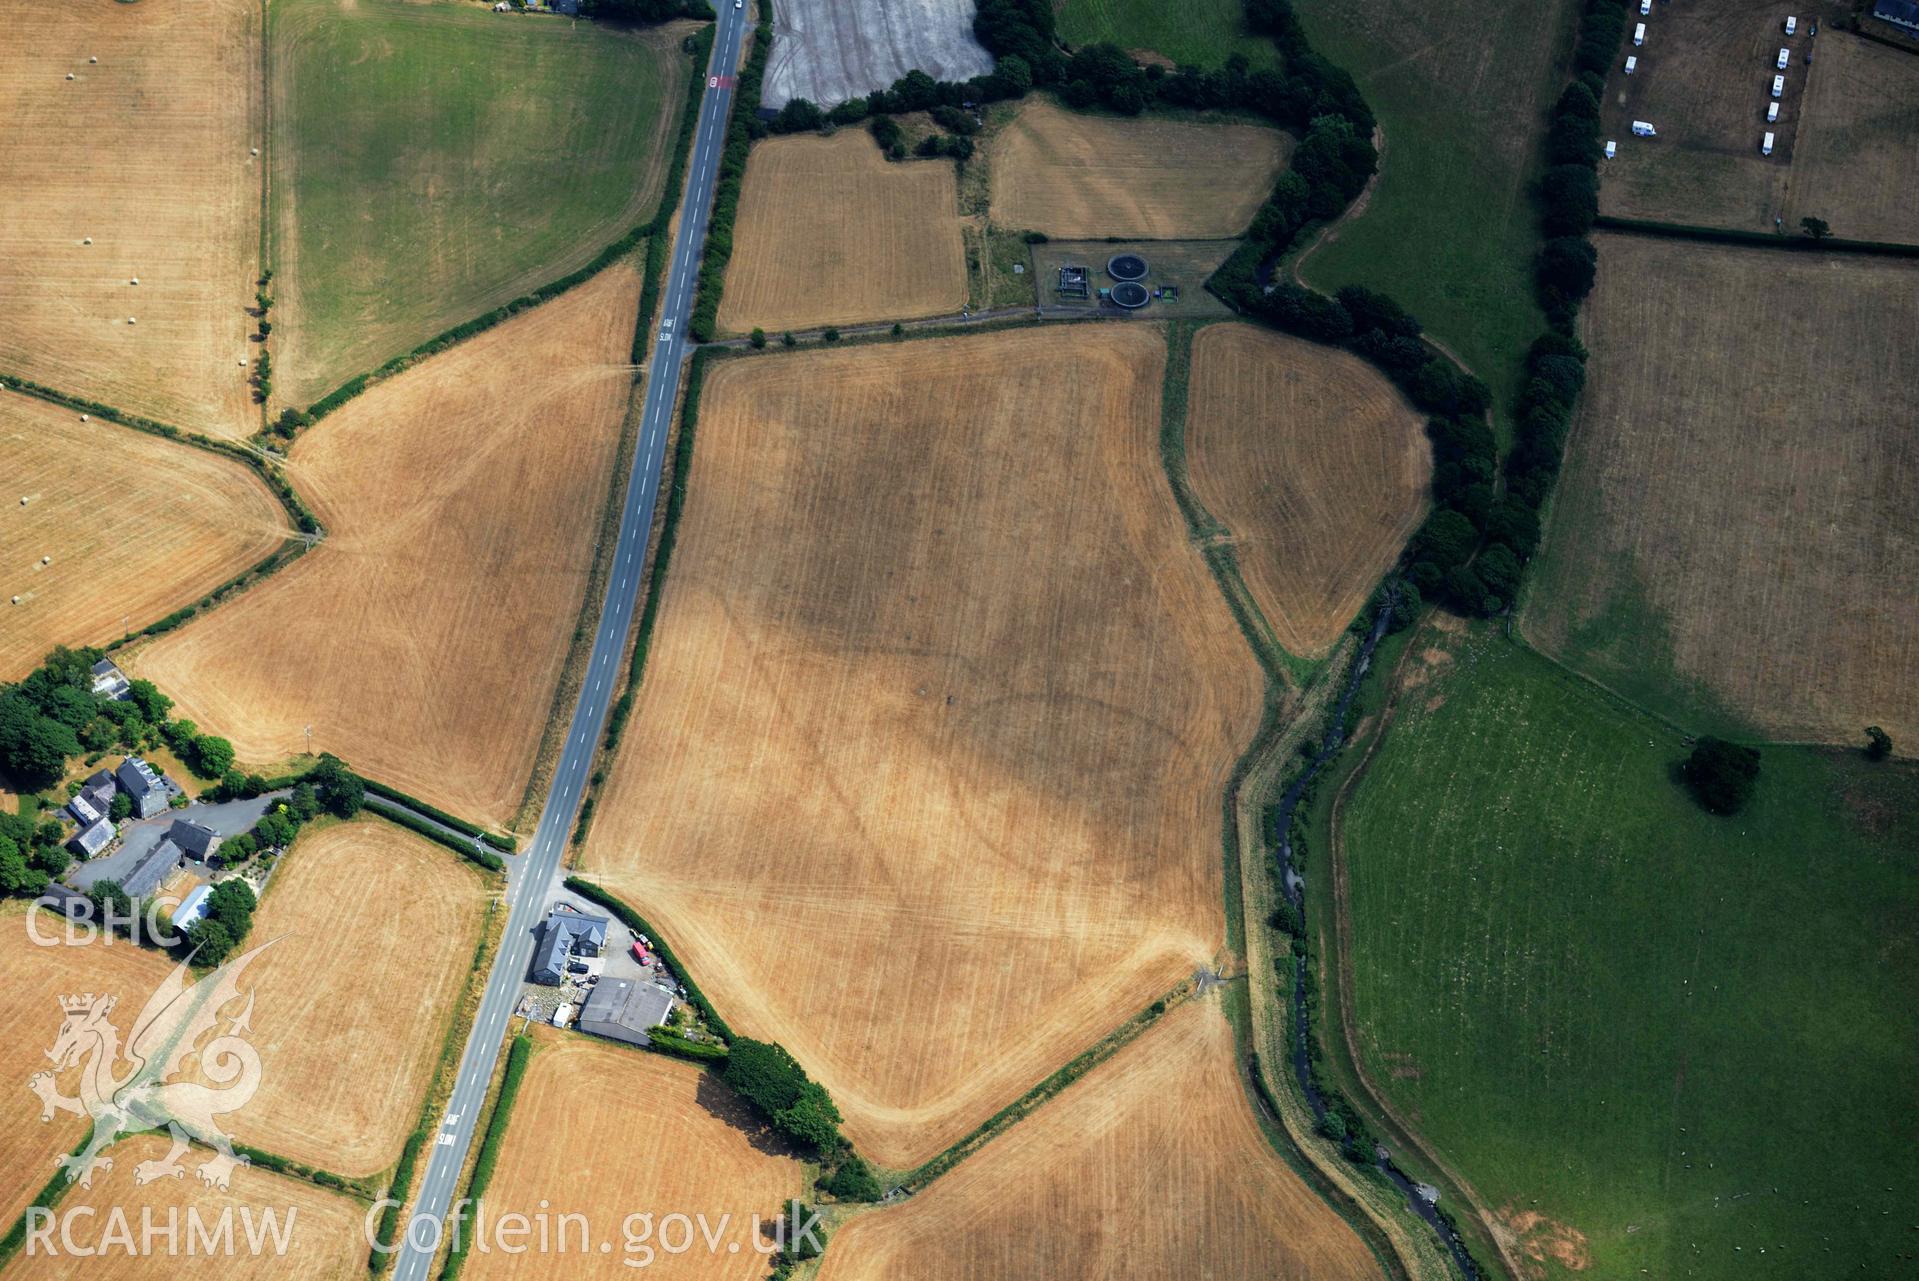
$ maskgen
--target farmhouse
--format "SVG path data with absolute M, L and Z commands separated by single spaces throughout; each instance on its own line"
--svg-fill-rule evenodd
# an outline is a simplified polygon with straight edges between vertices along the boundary
M 1878 0 L 1872 11 L 1873 17 L 1915 32 L 1919 32 L 1919 0 Z
M 152 817 L 166 810 L 170 802 L 170 795 L 163 777 L 142 759 L 128 756 L 114 773 L 119 789 L 131 799 L 135 816 L 143 819 Z
M 118 701 L 127 699 L 130 687 L 127 678 L 111 660 L 103 658 L 91 666 L 92 692 L 98 696 L 107 697 Z
M 535 949 L 531 977 L 534 982 L 552 986 L 563 983 L 568 963 L 577 957 L 598 956 L 605 945 L 609 923 L 606 918 L 565 911 L 554 911 L 543 924 L 541 937 Z
M 587 999 L 577 1023 L 581 1030 L 610 1039 L 636 1045 L 649 1044 L 648 1030 L 662 1024 L 671 1010 L 674 997 L 664 989 L 652 984 L 636 984 L 628 980 L 602 978 Z
M 74 800 L 84 800 L 93 810 L 103 814 L 107 813 L 117 789 L 113 774 L 105 770 L 101 770 L 85 779 Z

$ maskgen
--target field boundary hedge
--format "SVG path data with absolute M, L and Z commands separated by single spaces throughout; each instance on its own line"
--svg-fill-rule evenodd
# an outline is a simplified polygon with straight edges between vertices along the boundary
M 238 592 L 279 571 L 310 549 L 311 542 L 324 537 L 325 529 L 306 506 L 283 473 L 259 452 L 233 442 L 220 440 L 134 414 L 13 375 L 0 373 L 0 388 L 97 417 L 124 428 L 225 457 L 246 465 L 265 485 L 302 535 L 286 539 L 279 548 L 195 601 L 100 647 L 111 654 L 133 641 L 170 632 Z
M 691 972 L 674 951 L 663 935 L 632 907 L 603 887 L 577 876 L 567 876 L 563 882 L 566 889 L 610 911 L 631 933 L 647 935 L 655 949 L 687 991 L 687 1001 L 699 1011 L 708 1026 L 730 1042 L 736 1035 L 708 999 Z
M 501 851 L 514 852 L 517 848 L 517 837 L 497 834 L 467 820 L 463 819 L 392 786 L 361 774 L 359 777 L 368 792 L 404 806 L 455 830 L 479 839 Z
M 499 854 L 487 849 L 476 848 L 423 818 L 378 799 L 367 799 L 363 803 L 364 810 L 398 826 L 408 829 L 455 852 L 465 859 L 493 873 L 503 873 L 504 863 Z
M 514 1102 L 534 1047 L 531 1038 L 523 1032 L 515 1037 L 510 1047 L 499 1091 L 488 1121 L 467 1187 L 466 1198 L 476 1202 L 482 1198 L 494 1172 Z M 473 1234 L 462 1233 L 450 1246 L 439 1277 L 441 1281 L 454 1281 L 461 1271 Z
M 451 327 L 369 371 L 352 376 L 304 410 L 303 430 L 372 387 L 425 359 L 495 327 L 519 313 L 550 300 L 586 282 L 632 252 L 669 222 L 683 184 L 684 153 L 692 137 L 684 118 L 656 211 L 605 247 L 586 264 L 475 317 Z M 691 110 L 705 84 L 704 63 L 697 61 L 711 47 L 712 27 L 695 36 L 686 102 Z
M 1919 258 L 1919 243 L 1868 241 L 1828 236 L 1816 239 L 1810 236 L 1703 226 L 1689 224 L 1601 215 L 1593 222 L 1596 229 L 1651 237 L 1682 239 L 1768 249 L 1804 252 L 1830 252 L 1903 258 Z
M 897 1185 L 916 1193 L 1052 1099 L 1136 1039 L 1169 1010 L 1192 998 L 1195 990 L 1190 979 L 1184 981 L 1115 1028 L 945 1150 L 897 1178 Z

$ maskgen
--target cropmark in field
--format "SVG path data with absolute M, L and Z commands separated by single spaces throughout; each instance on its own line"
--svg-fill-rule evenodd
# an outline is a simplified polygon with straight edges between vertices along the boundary
M 1904 745 L 1919 735 L 1919 517 L 1910 498 L 1919 486 L 1919 445 L 1908 413 L 1919 357 L 1902 337 L 1919 324 L 1919 265 L 1897 260 L 1736 248 L 1604 234 L 1598 287 L 1585 308 L 1589 380 L 1522 626 L 1531 640 L 1624 693 L 1696 727 L 1798 740 L 1859 742 L 1865 725 L 1879 723 Z
M 1039 231 L 1055 237 L 1222 238 L 1242 234 L 1271 189 L 1293 146 L 1290 136 L 1274 128 L 1237 121 L 1206 122 L 1163 118 L 1123 119 L 1074 113 L 1035 97 L 1022 105 L 1016 118 L 994 138 L 990 150 L 992 218 L 1001 227 Z
M 290 535 L 286 515 L 261 483 L 238 462 L 102 422 L 81 423 L 76 412 L 8 392 L 0 397 L 0 470 L 10 487 L 0 508 L 0 679 L 16 679 L 31 669 L 55 644 L 106 643 L 188 604 L 264 557 Z
M 1186 534 L 1156 452 L 1164 346 L 1155 328 L 1123 325 L 1020 332 L 731 361 L 714 367 L 703 390 L 689 496 L 635 713 L 586 850 L 584 869 L 645 910 L 740 1032 L 782 1042 L 832 1091 L 855 1141 L 881 1164 L 904 1167 L 934 1155 L 1213 956 L 1222 942 L 1219 791 L 1258 717 L 1260 674 Z
M 966 267 L 953 164 L 946 162 L 889 163 L 865 130 L 843 130 L 831 137 L 791 137 L 764 141 L 754 148 L 749 159 L 718 322 L 722 329 L 740 333 L 758 327 L 771 331 L 957 312 L 966 299 Z
M 257 427 L 248 380 L 258 345 L 251 342 L 261 192 L 260 5 L 253 0 L 200 0 L 192 4 L 128 4 L 110 0 L 5 0 L 0 9 L 7 45 L 0 63 L 0 370 L 185 427 L 222 436 L 245 436 Z
M 758 1281 L 768 1273 L 771 1237 L 754 1231 L 755 1218 L 769 1229 L 785 1200 L 807 1193 L 806 1169 L 793 1157 L 769 1150 L 747 1105 L 700 1066 L 537 1025 L 532 1030 L 536 1047 L 515 1100 L 496 1171 L 484 1199 L 488 1222 L 516 1212 L 537 1223 L 541 1211 L 582 1216 L 585 1222 L 553 1227 L 548 1248 L 506 1254 L 483 1221 L 462 1273 L 474 1281 L 552 1277 L 560 1266 L 568 1277 L 596 1278 L 659 1274 L 696 1281 Z
M 307 832 L 284 858 L 259 906 L 248 946 L 275 941 L 246 971 L 254 993 L 251 1042 L 263 1063 L 258 1093 L 231 1117 L 233 1133 L 250 1145 L 350 1177 L 371 1175 L 392 1165 L 416 1120 L 475 951 L 492 886 L 452 851 L 389 823 L 369 817 Z
M 974 0 L 787 0 L 773 9 L 774 39 L 766 70 L 761 106 L 777 110 L 797 96 L 825 108 L 891 85 L 910 71 L 920 70 L 940 82 L 961 82 L 993 70 L 995 60 L 973 35 Z
M 368 0 L 273 0 L 269 29 L 273 69 L 273 256 L 277 267 L 274 346 L 278 403 L 306 406 L 347 379 L 577 267 L 651 214 L 661 190 L 690 62 L 677 48 L 687 25 L 642 28 L 491 12 L 485 6 Z
M 1356 1234 L 1278 1157 L 1262 1134 L 1238 1070 L 1232 1028 L 1216 1003 L 1193 1001 L 1169 1013 L 1149 1032 L 909 1201 L 860 1217 L 835 1234 L 820 1274 L 822 1281 L 878 1281 L 910 1274 L 924 1281 L 969 1281 L 973 1278 L 1094 1279 L 1122 1276 L 1339 1280 L 1378 1277 L 1378 1265 Z
M 1238 563 L 1253 597 L 1281 644 L 1295 656 L 1321 657 L 1357 613 L 1381 576 L 1392 566 L 1425 508 L 1433 461 L 1421 418 L 1380 373 L 1349 353 L 1251 325 L 1206 326 L 1194 338 L 1187 429 L 1187 458 L 1192 484 L 1201 503 L 1232 532 Z
M 636 270 L 621 263 L 594 280 L 372 388 L 299 439 L 288 471 L 328 527 L 328 537 L 301 561 L 241 597 L 133 655 L 132 665 L 176 697 L 181 714 L 232 739 L 242 759 L 257 765 L 285 759 L 307 748 L 335 752 L 361 770 L 478 822 L 505 823 L 520 804 L 584 594 L 631 385 L 629 355 L 641 284 Z

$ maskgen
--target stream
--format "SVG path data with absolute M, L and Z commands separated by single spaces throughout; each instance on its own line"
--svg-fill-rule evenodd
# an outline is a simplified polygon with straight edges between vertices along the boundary
M 1276 827 L 1283 834 L 1276 854 L 1286 894 L 1304 922 L 1303 878 L 1293 866 L 1290 834 L 1293 815 L 1309 783 L 1344 746 L 1346 720 L 1360 683 L 1369 669 L 1376 647 L 1388 630 L 1396 601 L 1389 598 L 1380 610 L 1359 651 L 1319 746 L 1305 769 L 1283 794 L 1279 806 Z M 1471 1281 L 1481 1281 L 1482 1275 L 1457 1232 L 1437 1214 L 1438 1190 L 1417 1184 L 1400 1168 L 1385 1145 L 1375 1145 L 1376 1167 L 1405 1195 L 1408 1207 L 1431 1226 L 1463 1275 Z M 1329 1110 L 1311 1075 L 1309 1048 L 1311 1034 L 1306 998 L 1307 958 L 1296 958 L 1292 997 L 1294 1016 L 1293 1072 L 1317 1123 L 1323 1122 Z

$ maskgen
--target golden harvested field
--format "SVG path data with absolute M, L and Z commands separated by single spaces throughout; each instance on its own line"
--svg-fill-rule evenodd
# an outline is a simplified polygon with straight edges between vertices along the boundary
M 1433 462 L 1421 418 L 1380 373 L 1352 354 L 1251 325 L 1228 324 L 1205 327 L 1194 338 L 1187 431 L 1187 457 L 1192 483 L 1201 503 L 1233 532 L 1239 566 L 1254 599 L 1289 653 L 1319 657 L 1336 640 L 1397 556 L 1425 509 Z
M 829 137 L 787 137 L 761 142 L 750 155 L 718 324 L 722 330 L 742 332 L 758 326 L 770 331 L 957 312 L 966 298 L 966 268 L 953 165 L 949 162 L 888 162 L 867 131 L 848 129 Z
M 165 1157 L 167 1140 L 151 1134 L 126 1139 L 109 1150 L 112 1169 L 96 1176 L 92 1189 L 71 1188 L 58 1204 L 49 1235 L 24 1247 L 5 1268 L 6 1281 L 51 1281 L 82 1276 L 92 1281 L 172 1281 L 182 1275 L 183 1263 L 205 1268 L 205 1246 L 199 1259 L 188 1259 L 189 1241 L 198 1246 L 204 1238 L 191 1235 L 192 1214 L 213 1241 L 213 1275 L 279 1281 L 346 1281 L 366 1276 L 368 1250 L 362 1226 L 366 1211 L 361 1202 L 264 1169 L 242 1169 L 233 1174 L 229 1191 L 221 1191 L 202 1184 L 192 1170 L 209 1153 L 195 1148 L 182 1158 L 184 1177 L 136 1184 L 133 1171 L 138 1163 Z M 74 1247 L 100 1250 L 79 1263 L 62 1240 L 61 1225 L 66 1224 Z M 146 1254 L 139 1250 L 145 1223 L 151 1221 L 156 1233 Z M 170 1248 L 164 1229 L 176 1215 L 179 1234 Z M 120 1215 L 131 1235 L 115 1239 Z M 227 1250 L 222 1218 L 231 1228 L 231 1250 Z
M 1309 1281 L 1378 1277 L 1380 1270 L 1365 1244 L 1285 1163 L 1262 1135 L 1238 1071 L 1232 1031 L 1218 1004 L 1194 1000 L 1172 1011 L 1137 1041 L 904 1204 L 862 1215 L 835 1235 L 821 1271 L 821 1281 L 878 1281 L 910 1275 L 920 1281 L 1030 1278 L 1035 1281 L 1093 1281 L 1111 1277 Z
M 759 1281 L 770 1267 L 752 1227 L 756 1214 L 769 1223 L 785 1200 L 806 1192 L 805 1169 L 797 1160 L 762 1149 L 763 1141 L 738 1124 L 748 1107 L 702 1067 L 535 1024 L 536 1049 L 517 1096 L 495 1176 L 484 1199 L 488 1220 L 517 1212 L 533 1218 L 550 1202 L 551 1248 L 517 1254 L 469 1252 L 464 1273 L 478 1281 L 508 1278 L 659 1276 L 697 1281 Z M 718 1246 L 711 1251 L 696 1225 L 689 1234 L 669 1217 L 702 1215 Z M 630 1237 L 622 1223 L 631 1215 L 651 1215 L 651 1232 L 634 1221 Z M 561 1212 L 586 1216 L 587 1228 L 558 1224 Z M 611 1253 L 597 1254 L 601 1241 L 611 1242 Z
M 451 851 L 382 820 L 368 817 L 303 834 L 274 876 L 257 913 L 249 947 L 278 939 L 246 971 L 256 993 L 252 1042 L 263 1064 L 259 1090 L 248 1106 L 233 1114 L 231 1132 L 249 1145 L 351 1177 L 373 1174 L 391 1165 L 415 1122 L 476 947 L 492 886 Z
M 120 637 L 124 624 L 139 628 L 191 602 L 272 552 L 291 532 L 285 513 L 260 481 L 238 462 L 103 422 L 80 423 L 78 413 L 10 392 L 0 396 L 0 471 L 9 486 L 0 509 L 0 679 L 18 679 L 56 644 L 100 643 Z
M 177 699 L 180 713 L 232 739 L 241 758 L 254 765 L 284 759 L 304 748 L 302 726 L 312 725 L 314 750 L 338 753 L 358 769 L 477 822 L 505 823 L 520 803 L 584 593 L 630 389 L 629 353 L 640 288 L 639 273 L 624 263 L 564 295 L 379 384 L 304 434 L 293 451 L 288 471 L 330 532 L 316 549 L 260 587 L 138 652 L 132 664 Z
M 1602 269 L 1586 318 L 1590 375 L 1523 628 L 1537 644 L 1656 707 L 1674 698 L 1691 727 L 1750 726 L 1768 737 L 1853 743 L 1868 724 L 1880 723 L 1907 752 L 1919 731 L 1919 570 L 1919 444 L 1908 413 L 1919 355 L 1903 338 L 1919 325 L 1919 265 L 1895 260 L 1792 254 L 1610 235 L 1598 237 Z
M 1128 119 L 1077 114 L 1038 98 L 1030 99 L 990 145 L 991 205 L 993 221 L 1002 227 L 1040 231 L 1055 237 L 1221 238 L 1243 233 L 1293 150 L 1292 138 L 1277 129 L 1239 122 L 1205 123 L 1154 118 Z
M 11 1225 L 53 1174 L 55 1156 L 72 1150 L 87 1132 L 86 1123 L 65 1112 L 43 1125 L 40 1101 L 26 1087 L 31 1076 L 50 1067 L 44 1053 L 54 1045 L 63 1021 L 60 997 L 90 993 L 116 996 L 120 1004 L 114 1020 L 124 1036 L 136 1015 L 173 967 L 164 957 L 123 942 L 43 947 L 29 935 L 27 908 L 15 901 L 0 908 L 0 971 L 7 979 L 0 987 L 0 1022 L 9 1032 L 0 1042 L 0 1082 L 4 1082 L 5 1111 L 0 1113 L 0 1221 Z M 60 917 L 41 912 L 34 927 L 40 938 L 58 942 L 66 937 Z M 78 1067 L 60 1075 L 58 1082 L 69 1097 L 77 1092 Z
M 1226 775 L 1256 725 L 1259 674 L 1184 527 L 1156 453 L 1164 345 L 1155 327 L 1113 324 L 742 359 L 715 367 L 704 390 L 690 490 L 644 682 L 585 854 L 584 868 L 646 911 L 740 1032 L 783 1042 L 832 1092 L 861 1148 L 886 1166 L 912 1165 L 942 1149 L 1214 955 L 1223 940 L 1219 798 Z
M 243 437 L 258 427 L 241 358 L 252 356 L 250 309 L 258 270 L 261 159 L 249 153 L 259 145 L 260 5 L 253 0 L 201 0 L 192 4 L 128 4 L 113 0 L 0 0 L 7 50 L 0 62 L 0 369 L 139 413 L 214 434 Z
M 1796 227 L 1803 216 L 1824 217 L 1837 235 L 1848 238 L 1910 243 L 1919 241 L 1919 59 L 1907 52 L 1872 43 L 1843 31 L 1822 36 L 1804 122 L 1801 126 L 1788 201 L 1788 225 Z

